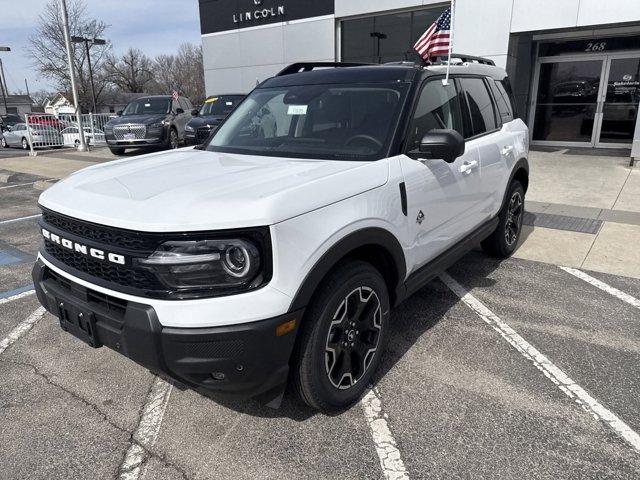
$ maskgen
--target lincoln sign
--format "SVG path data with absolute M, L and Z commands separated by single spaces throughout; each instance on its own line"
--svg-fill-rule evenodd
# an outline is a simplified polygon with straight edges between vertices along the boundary
M 254 10 L 235 14 L 233 16 L 234 23 L 238 24 L 255 20 L 269 19 L 285 15 L 285 9 L 284 4 L 280 6 L 267 8 L 258 8 Z M 262 0 L 254 0 L 255 5 L 259 7 L 262 6 Z

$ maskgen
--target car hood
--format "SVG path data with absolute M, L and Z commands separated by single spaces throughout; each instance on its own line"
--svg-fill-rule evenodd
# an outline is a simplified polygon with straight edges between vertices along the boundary
M 167 115 L 155 114 L 150 115 L 133 115 L 121 116 L 110 119 L 108 123 L 109 125 L 132 124 L 149 124 L 159 122 L 165 119 Z
M 188 125 L 194 128 L 197 128 L 206 125 L 213 126 L 217 126 L 227 117 L 223 116 L 199 116 L 193 118 L 189 121 Z
M 93 166 L 75 173 L 46 190 L 40 197 L 40 204 L 44 207 L 69 216 L 96 223 L 134 230 L 154 232 L 171 232 L 224 229 L 271 225 L 384 185 L 388 178 L 388 161 L 366 162 L 296 159 L 220 153 L 186 148 L 169 152 L 162 152 Z

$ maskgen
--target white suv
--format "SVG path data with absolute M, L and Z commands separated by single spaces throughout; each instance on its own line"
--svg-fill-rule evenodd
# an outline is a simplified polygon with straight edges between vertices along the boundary
M 504 71 L 483 59 L 467 59 L 451 68 L 452 80 L 443 86 L 444 66 L 423 67 L 405 63 L 376 66 L 337 64 L 295 64 L 258 86 L 236 109 L 204 146 L 150 154 L 89 167 L 54 185 L 41 195 L 43 245 L 33 272 L 39 301 L 58 318 L 63 329 L 95 347 L 107 346 L 152 370 L 199 391 L 240 394 L 277 407 L 289 379 L 309 406 L 331 412 L 355 402 L 367 388 L 380 361 L 389 327 L 390 310 L 479 243 L 493 256 L 507 257 L 516 249 L 521 230 L 528 179 L 528 132 L 525 124 L 514 116 L 510 88 Z

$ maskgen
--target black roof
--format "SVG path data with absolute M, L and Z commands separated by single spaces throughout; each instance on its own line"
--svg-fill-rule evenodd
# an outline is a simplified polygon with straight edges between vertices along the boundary
M 283 87 L 301 85 L 328 84 L 411 82 L 428 76 L 443 75 L 446 71 L 446 64 L 423 66 L 407 62 L 397 62 L 399 63 L 363 65 L 351 66 L 347 64 L 324 64 L 319 68 L 312 69 L 299 71 L 297 67 L 304 64 L 295 64 L 285 69 L 277 76 L 266 80 L 257 88 Z M 452 64 L 450 70 L 452 74 L 466 74 L 487 76 L 500 80 L 506 77 L 506 72 L 501 68 L 486 63 L 462 63 L 460 64 Z

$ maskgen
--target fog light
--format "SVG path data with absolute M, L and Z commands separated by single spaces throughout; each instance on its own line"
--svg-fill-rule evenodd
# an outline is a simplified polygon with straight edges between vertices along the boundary
M 292 320 L 286 322 L 280 325 L 276 328 L 276 334 L 278 337 L 286 334 L 294 330 L 296 326 L 297 321 L 296 319 L 292 319 Z
M 225 374 L 222 372 L 213 372 L 211 375 L 212 378 L 216 380 L 220 381 L 225 379 Z

